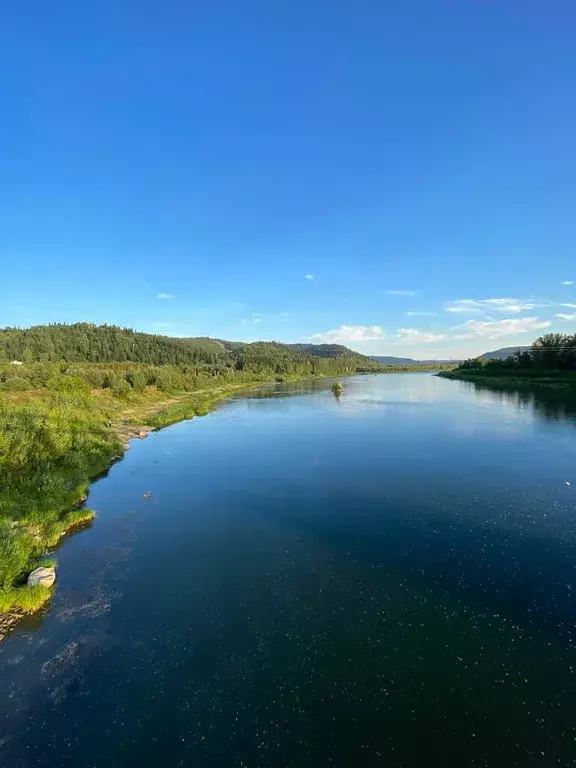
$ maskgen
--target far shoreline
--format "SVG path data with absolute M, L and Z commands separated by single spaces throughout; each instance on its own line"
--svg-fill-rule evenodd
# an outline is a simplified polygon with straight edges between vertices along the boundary
M 519 372 L 515 375 L 508 374 L 498 375 L 488 375 L 471 370 L 455 370 L 449 371 L 439 371 L 436 375 L 442 378 L 498 386 L 512 387 L 535 386 L 553 388 L 576 389 L 576 376 L 570 372 L 559 372 L 558 376 L 550 375 L 551 371 L 545 371 L 540 374 L 532 371 Z

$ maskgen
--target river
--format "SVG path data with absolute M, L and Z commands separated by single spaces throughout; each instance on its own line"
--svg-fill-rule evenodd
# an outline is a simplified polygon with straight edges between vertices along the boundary
M 0 645 L 0 764 L 3 768 L 171 766 L 265 768 L 351 766 L 576 766 L 575 626 L 576 610 L 576 396 L 552 389 L 516 394 L 417 373 L 344 379 L 344 394 L 337 400 L 326 381 L 279 384 L 227 401 L 208 416 L 180 423 L 140 441 L 91 488 L 88 504 L 99 512 L 94 526 L 66 539 L 60 548 L 57 588 L 48 610 L 21 626 Z

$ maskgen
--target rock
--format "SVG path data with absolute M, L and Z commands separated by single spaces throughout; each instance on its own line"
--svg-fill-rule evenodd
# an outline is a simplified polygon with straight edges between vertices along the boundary
M 54 583 L 56 578 L 56 573 L 54 567 L 39 567 L 30 573 L 27 580 L 28 587 L 41 586 L 49 589 Z
M 141 430 L 140 432 L 139 430 L 138 436 L 141 440 L 142 439 L 146 438 L 148 434 L 147 431 L 143 430 Z

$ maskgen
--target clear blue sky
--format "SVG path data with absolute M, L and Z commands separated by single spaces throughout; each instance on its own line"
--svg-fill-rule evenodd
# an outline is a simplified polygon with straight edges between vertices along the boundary
M 544 330 L 576 330 L 576 3 L 572 0 L 256 0 L 96 2 L 23 0 L 5 6 L 0 31 L 0 326 L 83 320 L 114 323 L 172 335 L 210 335 L 232 339 L 337 340 L 369 353 L 427 356 L 472 354 L 510 344 L 528 343 Z

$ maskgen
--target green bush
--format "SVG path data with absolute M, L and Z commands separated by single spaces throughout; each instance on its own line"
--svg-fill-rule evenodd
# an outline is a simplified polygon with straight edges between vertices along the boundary
M 16 528 L 5 524 L 0 525 L 0 590 L 4 590 L 8 588 L 21 577 L 28 564 L 31 548 L 31 537 L 25 535 Z
M 33 386 L 29 380 L 25 378 L 17 376 L 12 377 L 8 378 L 0 384 L 0 388 L 4 391 L 9 392 L 18 392 L 33 389 Z
M 90 391 L 90 386 L 87 381 L 76 376 L 66 375 L 62 375 L 53 378 L 49 380 L 48 385 L 49 388 L 57 392 L 72 394 L 88 394 Z

